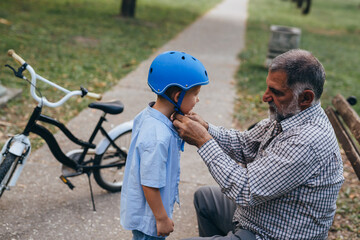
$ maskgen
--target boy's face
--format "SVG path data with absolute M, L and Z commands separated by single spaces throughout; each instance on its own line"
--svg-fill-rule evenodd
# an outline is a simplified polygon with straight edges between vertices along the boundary
M 188 114 L 194 107 L 199 100 L 198 94 L 200 93 L 201 86 L 196 86 L 187 91 L 185 95 L 182 103 L 180 108 L 181 110 L 184 114 Z

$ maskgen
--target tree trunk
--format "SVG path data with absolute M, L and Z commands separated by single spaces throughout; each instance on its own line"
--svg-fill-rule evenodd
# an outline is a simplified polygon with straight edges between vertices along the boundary
M 134 18 L 135 14 L 136 0 L 122 0 L 122 3 L 120 11 L 121 12 L 121 16 L 126 17 Z

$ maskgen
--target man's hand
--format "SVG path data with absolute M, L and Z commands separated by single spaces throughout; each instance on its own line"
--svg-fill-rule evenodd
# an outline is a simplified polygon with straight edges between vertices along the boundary
M 167 217 L 163 219 L 156 219 L 157 235 L 160 236 L 164 237 L 169 236 L 170 233 L 174 231 L 174 222 L 169 218 Z
M 186 116 L 183 116 L 179 114 L 175 114 L 173 124 L 177 130 L 179 134 L 179 136 L 183 139 L 188 143 L 196 146 L 199 148 L 205 143 L 209 140 L 213 138 L 211 136 L 207 131 L 207 130 L 202 124 L 197 121 L 195 121 Z M 198 116 L 193 118 L 200 119 L 201 119 L 197 114 L 196 116 Z M 206 122 L 202 120 L 204 122 L 207 124 Z
M 190 113 L 184 116 L 186 116 L 190 118 L 190 119 L 199 123 L 204 127 L 206 128 L 204 129 L 208 130 L 209 127 L 208 123 L 201 118 L 200 115 L 199 115 L 194 112 L 192 112 Z

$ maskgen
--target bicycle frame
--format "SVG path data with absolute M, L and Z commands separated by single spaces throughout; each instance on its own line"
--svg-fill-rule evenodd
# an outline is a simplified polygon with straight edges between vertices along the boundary
M 21 157 L 20 165 L 12 177 L 9 186 L 15 186 L 18 178 L 21 174 L 22 170 L 31 151 L 31 146 L 28 137 L 29 133 L 31 132 L 36 134 L 43 138 L 49 147 L 54 157 L 61 163 L 77 171 L 81 168 L 80 174 L 90 171 L 94 169 L 114 167 L 115 166 L 119 166 L 122 164 L 98 165 L 93 165 L 89 166 L 89 163 L 92 163 L 93 157 L 90 161 L 84 162 L 85 157 L 90 149 L 96 149 L 95 154 L 102 154 L 106 150 L 105 147 L 110 143 L 120 155 L 126 156 L 126 153 L 115 144 L 113 140 L 118 134 L 132 129 L 133 122 L 129 121 L 119 125 L 108 133 L 102 126 L 102 124 L 106 119 L 104 115 L 100 117 L 88 141 L 86 142 L 76 138 L 66 126 L 60 122 L 48 116 L 41 114 L 41 107 L 37 106 L 34 110 L 23 133 L 16 136 L 9 140 L 3 147 L 2 154 L 9 151 L 15 155 Z M 43 126 L 36 123 L 36 121 L 39 121 L 53 125 L 59 128 L 64 133 L 67 138 L 79 146 L 83 147 L 79 152 L 81 152 L 80 160 L 76 162 L 64 153 L 61 149 L 57 141 L 51 132 Z M 106 137 L 101 140 L 98 149 L 92 142 L 99 131 Z
M 9 152 L 18 158 L 16 165 L 21 164 L 16 169 L 14 173 L 10 178 L 9 186 L 14 186 L 20 174 L 31 151 L 31 145 L 28 137 L 30 132 L 37 134 L 45 140 L 49 147 L 53 155 L 59 162 L 68 167 L 75 170 L 76 173 L 70 176 L 75 176 L 85 173 L 89 173 L 95 169 L 114 167 L 123 167 L 122 163 L 116 164 L 94 165 L 94 157 L 84 163 L 85 158 L 92 148 L 97 150 L 90 153 L 103 154 L 110 143 L 115 149 L 117 155 L 126 157 L 127 153 L 115 144 L 114 139 L 121 134 L 132 129 L 133 122 L 131 121 L 122 124 L 113 129 L 109 133 L 102 127 L 102 123 L 107 120 L 105 117 L 106 113 L 105 111 L 98 121 L 88 141 L 83 141 L 74 136 L 68 128 L 60 122 L 48 116 L 41 114 L 42 107 L 46 106 L 54 108 L 62 105 L 70 98 L 74 96 L 88 97 L 97 99 L 101 99 L 101 95 L 89 92 L 85 89 L 70 91 L 46 79 L 35 73 L 34 69 L 12 50 L 9 50 L 7 54 L 13 58 L 22 65 L 17 72 L 10 66 L 9 66 L 14 72 L 16 76 L 28 80 L 21 73 L 27 69 L 31 76 L 31 84 L 30 91 L 33 98 L 38 102 L 38 106 L 34 110 L 22 134 L 19 134 L 8 140 L 1 151 L 1 155 L 5 156 Z M 43 126 L 38 124 L 38 121 L 50 124 L 55 126 L 61 130 L 69 140 L 83 148 L 75 150 L 66 154 L 62 151 L 57 141 L 51 132 Z M 38 79 L 62 91 L 66 94 L 57 102 L 50 102 L 43 96 L 39 97 L 36 93 L 36 80 Z M 104 137 L 101 141 L 98 149 L 93 142 L 99 130 Z M 80 157 L 76 160 L 69 158 L 73 152 L 81 153 Z
M 38 105 L 34 110 L 32 115 L 23 133 L 26 136 L 28 136 L 29 132 L 35 133 L 44 139 L 48 145 L 53 155 L 58 161 L 67 166 L 75 170 L 84 169 L 91 169 L 111 167 L 115 165 L 91 166 L 86 166 L 89 162 L 84 162 L 85 157 L 89 149 L 95 149 L 96 146 L 93 141 L 99 130 L 112 145 L 120 154 L 126 155 L 113 141 L 113 140 L 102 126 L 102 124 L 106 119 L 105 114 L 101 116 L 90 137 L 87 142 L 81 140 L 75 137 L 72 133 L 65 125 L 58 121 L 48 116 L 41 114 L 41 109 Z M 36 121 L 39 121 L 53 125 L 57 127 L 64 133 L 67 138 L 76 144 L 83 147 L 81 155 L 79 161 L 77 162 L 65 155 L 61 149 L 57 141 L 51 132 L 41 125 L 37 124 Z
M 22 134 L 19 134 L 9 139 L 4 145 L 1 152 L 1 156 L 5 155 L 8 151 L 9 152 L 19 157 L 18 163 L 20 163 L 20 167 L 14 166 L 17 168 L 16 169 L 13 175 L 9 178 L 10 180 L 9 185 L 10 187 L 15 186 L 18 178 L 20 176 L 27 159 L 30 154 L 31 150 L 31 145 L 28 137 Z M 10 143 L 15 142 L 12 144 Z

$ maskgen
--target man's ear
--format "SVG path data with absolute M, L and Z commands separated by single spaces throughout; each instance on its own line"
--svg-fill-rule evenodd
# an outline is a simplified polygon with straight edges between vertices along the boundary
M 305 110 L 306 108 L 310 107 L 315 97 L 315 95 L 313 91 L 311 90 L 305 90 L 300 94 L 299 99 L 299 105 L 301 109 L 301 110 Z

